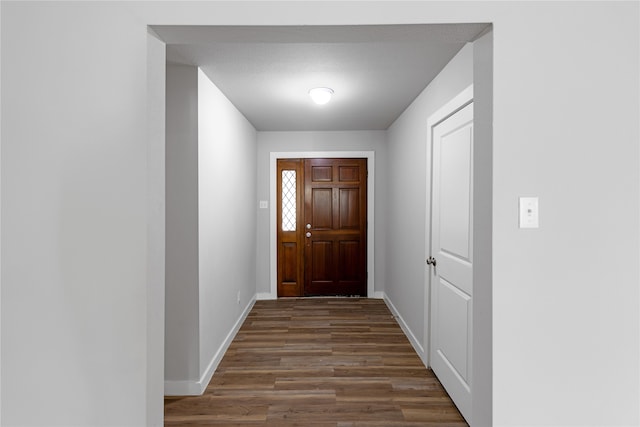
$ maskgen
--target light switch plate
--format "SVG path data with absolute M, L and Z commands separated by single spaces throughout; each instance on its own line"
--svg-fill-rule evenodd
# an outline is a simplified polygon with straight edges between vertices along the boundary
M 519 228 L 539 228 L 539 204 L 538 197 L 519 197 Z
M 264 200 L 260 200 L 262 201 L 259 201 L 259 208 L 262 209 L 267 209 L 268 207 L 268 201 Z

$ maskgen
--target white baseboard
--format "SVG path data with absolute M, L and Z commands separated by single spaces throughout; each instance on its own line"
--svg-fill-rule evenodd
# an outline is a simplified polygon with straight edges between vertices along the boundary
M 213 375 L 224 355 L 255 303 L 257 297 L 253 297 L 241 314 L 210 362 L 199 380 L 183 381 L 164 381 L 164 392 L 166 396 L 194 396 L 203 394 Z
M 194 396 L 201 395 L 199 381 L 192 380 L 182 381 L 175 381 L 165 380 L 164 385 L 164 392 L 165 396 Z
M 419 340 L 417 340 L 415 336 L 391 301 L 386 294 L 387 293 L 382 292 L 383 295 L 382 298 L 398 322 L 401 328 L 405 334 L 425 366 L 428 367 L 428 361 L 427 356 L 422 345 Z
M 262 292 L 256 294 L 256 299 L 259 300 L 273 300 L 277 299 L 277 296 L 269 292 Z
M 380 291 L 375 291 L 372 296 L 371 298 L 376 299 L 385 299 L 385 293 Z

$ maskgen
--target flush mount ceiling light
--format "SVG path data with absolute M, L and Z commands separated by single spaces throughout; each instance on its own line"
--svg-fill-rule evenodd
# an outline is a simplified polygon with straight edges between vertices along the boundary
M 309 91 L 309 95 L 316 104 L 321 105 L 325 104 L 329 102 L 334 91 L 330 88 L 326 87 L 317 87 L 319 88 L 314 88 Z

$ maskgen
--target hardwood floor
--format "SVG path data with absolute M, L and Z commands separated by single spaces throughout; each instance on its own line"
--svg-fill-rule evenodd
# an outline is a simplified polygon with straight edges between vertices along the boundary
M 225 355 L 202 397 L 165 398 L 165 425 L 282 426 L 328 427 L 423 426 L 462 427 L 467 425 L 432 372 L 424 366 L 383 301 L 357 298 L 283 299 L 275 301 L 257 301 Z

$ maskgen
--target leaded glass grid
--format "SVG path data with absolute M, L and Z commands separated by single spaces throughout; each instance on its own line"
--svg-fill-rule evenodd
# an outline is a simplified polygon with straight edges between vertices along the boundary
M 297 203 L 296 196 L 296 170 L 282 170 L 282 231 L 296 231 L 296 207 Z

